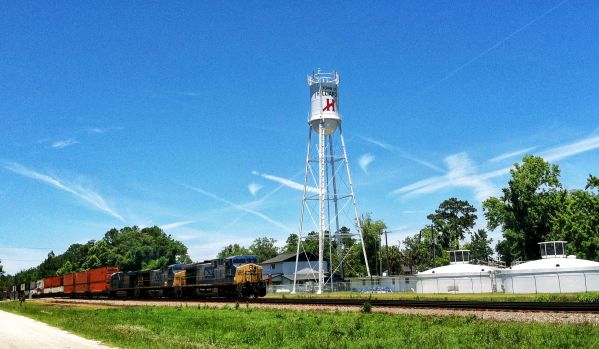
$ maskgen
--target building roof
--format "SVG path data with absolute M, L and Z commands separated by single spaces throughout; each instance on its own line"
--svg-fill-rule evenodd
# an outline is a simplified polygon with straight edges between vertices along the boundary
M 293 261 L 295 262 L 296 257 L 296 253 L 284 253 L 286 254 L 281 254 L 277 256 L 262 262 L 261 264 L 270 264 L 283 262 L 288 261 Z M 312 254 L 308 252 L 304 253 L 300 253 L 299 257 L 299 261 L 307 261 L 309 257 L 310 262 L 311 261 L 318 261 L 317 257 Z M 306 256 L 307 254 L 308 258 Z
M 497 268 L 484 265 L 466 264 L 451 264 L 449 265 L 443 266 L 431 269 L 419 273 L 416 275 L 426 275 L 461 274 L 465 275 L 472 274 L 480 275 L 480 273 L 488 273 L 489 271 L 497 269 Z
M 599 268 L 599 263 L 597 262 L 582 259 L 578 259 L 574 256 L 570 256 L 566 258 L 545 258 L 537 260 L 527 262 L 516 265 L 509 268 L 512 270 L 529 270 L 550 269 L 577 268 L 585 268 L 592 267 Z

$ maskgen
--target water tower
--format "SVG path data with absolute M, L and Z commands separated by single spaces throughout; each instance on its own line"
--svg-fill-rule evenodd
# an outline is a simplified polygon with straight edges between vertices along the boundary
M 345 259 L 348 251 L 344 251 L 343 240 L 358 235 L 368 277 L 370 273 L 362 233 L 359 212 L 355 197 L 341 124 L 342 119 L 339 113 L 340 107 L 338 89 L 340 80 L 337 72 L 322 72 L 319 68 L 307 77 L 310 94 L 310 113 L 308 119 L 308 147 L 306 161 L 300 227 L 297 248 L 293 290 L 295 294 L 298 271 L 300 248 L 312 232 L 318 232 L 318 294 L 322 293 L 324 286 L 329 282 L 332 287 L 334 273 L 339 271 L 342 277 Z M 324 270 L 325 239 L 329 241 L 329 277 L 325 281 Z M 335 241 L 337 248 L 338 261 L 337 266 L 333 265 L 333 245 Z M 313 133 L 318 136 L 313 138 Z

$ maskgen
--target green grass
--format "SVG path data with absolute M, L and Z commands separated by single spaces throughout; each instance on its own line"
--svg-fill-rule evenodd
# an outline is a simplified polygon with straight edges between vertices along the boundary
M 573 293 L 551 294 L 509 294 L 497 293 L 475 294 L 418 294 L 411 292 L 400 292 L 398 293 L 384 293 L 371 295 L 372 299 L 411 300 L 442 300 L 456 301 L 460 300 L 467 301 L 475 301 L 516 302 L 520 301 L 525 302 L 590 302 L 599 303 L 599 292 Z M 342 292 L 324 293 L 320 295 L 312 294 L 269 294 L 266 298 L 299 298 L 303 299 L 316 298 L 340 298 L 369 299 L 370 293 L 348 292 Z
M 28 316 L 86 337 L 124 348 L 405 348 L 578 348 L 599 348 L 599 327 L 588 324 L 571 325 L 561 324 L 537 324 L 502 322 L 466 317 L 405 316 L 376 313 L 341 312 L 287 311 L 248 308 L 244 305 L 219 309 L 205 307 L 201 308 L 134 307 L 120 308 L 63 306 L 37 302 L 26 302 L 22 307 L 16 302 L 1 302 L 0 309 Z

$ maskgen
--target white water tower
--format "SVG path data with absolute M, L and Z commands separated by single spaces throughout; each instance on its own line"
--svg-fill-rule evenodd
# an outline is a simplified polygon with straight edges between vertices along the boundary
M 326 284 L 333 286 L 333 276 L 338 270 L 343 277 L 344 260 L 349 251 L 343 251 L 342 239 L 359 235 L 367 275 L 371 276 L 369 268 L 362 234 L 359 214 L 352 183 L 346 148 L 341 125 L 342 119 L 339 113 L 339 95 L 338 90 L 340 81 L 338 72 L 325 73 L 318 69 L 308 76 L 307 80 L 310 91 L 310 114 L 308 118 L 308 147 L 305 171 L 301 218 L 294 276 L 293 294 L 296 290 L 299 257 L 303 239 L 307 238 L 310 231 L 318 232 L 319 251 L 318 276 L 318 293 L 321 294 Z M 323 264 L 325 239 L 329 239 L 329 248 L 330 264 L 329 277 L 325 281 Z M 337 242 L 338 263 L 336 268 L 333 264 L 333 241 Z M 342 227 L 350 228 L 350 232 L 343 231 Z M 313 139 L 313 132 L 319 136 Z M 351 232 L 352 226 L 355 233 Z

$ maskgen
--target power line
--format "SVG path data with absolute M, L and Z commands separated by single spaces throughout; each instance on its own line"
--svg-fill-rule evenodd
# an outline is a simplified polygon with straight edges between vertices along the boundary
M 26 249 L 45 250 L 60 250 L 65 248 L 42 247 L 28 247 L 10 246 L 0 246 L 0 249 Z

